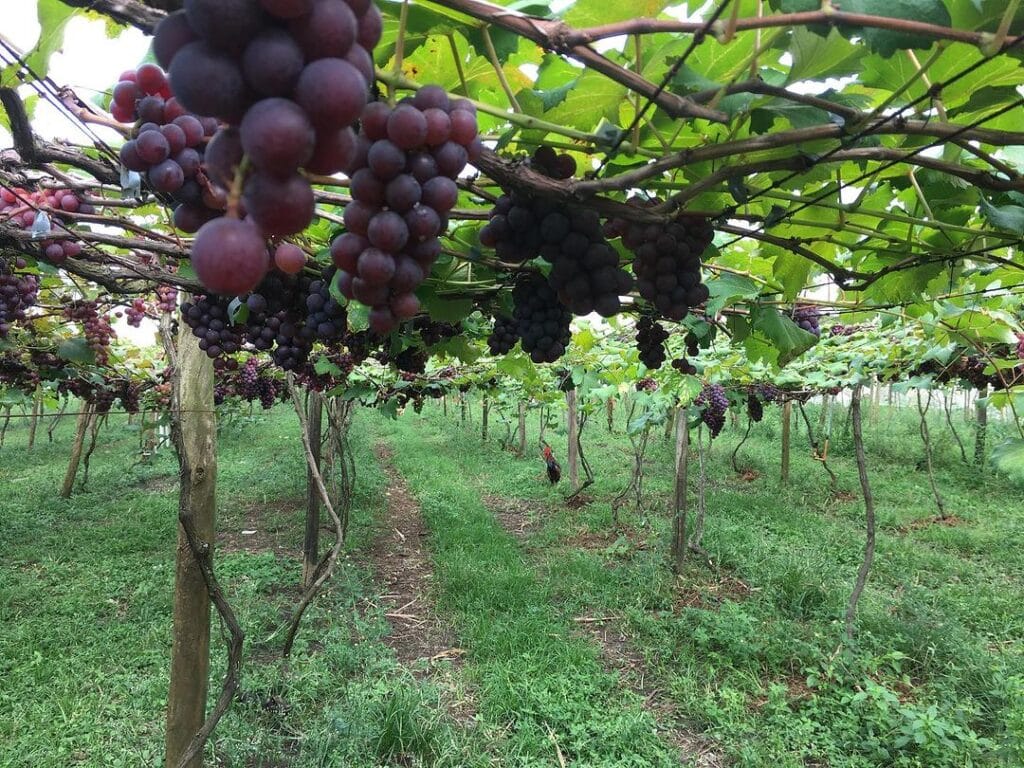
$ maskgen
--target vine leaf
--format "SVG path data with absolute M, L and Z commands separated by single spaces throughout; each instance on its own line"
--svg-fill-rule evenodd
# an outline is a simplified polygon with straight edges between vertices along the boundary
M 26 70 L 23 74 L 25 82 L 31 82 L 36 77 L 45 78 L 48 72 L 50 56 L 63 45 L 65 27 L 76 11 L 58 0 L 38 0 L 37 10 L 40 27 L 40 35 L 37 43 L 25 58 Z M 16 63 L 5 68 L 0 74 L 0 86 L 13 87 L 23 81 L 18 75 L 22 68 Z M 35 76 L 28 74 L 26 69 L 31 69 Z
M 998 228 L 1008 230 L 1018 234 L 1024 234 L 1024 207 L 1014 205 L 994 206 L 981 195 L 980 202 L 981 208 L 984 215 L 992 225 Z
M 992 464 L 1017 484 L 1024 485 L 1024 439 L 1016 438 L 1010 438 L 993 449 L 991 456 Z
M 949 27 L 952 23 L 950 14 L 941 0 L 843 0 L 843 11 L 916 21 L 926 19 L 930 23 Z M 843 35 L 849 37 L 855 35 L 862 38 L 872 50 L 887 58 L 891 56 L 898 50 L 912 48 L 930 48 L 934 42 L 933 38 L 904 32 L 873 28 L 860 28 L 845 26 L 841 28 Z

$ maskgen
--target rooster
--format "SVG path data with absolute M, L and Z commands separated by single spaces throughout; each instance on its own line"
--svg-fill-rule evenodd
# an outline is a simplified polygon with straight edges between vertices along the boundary
M 550 447 L 546 443 L 543 448 L 542 455 L 545 461 L 547 474 L 549 481 L 553 485 L 559 482 L 561 475 L 560 465 L 554 457 Z

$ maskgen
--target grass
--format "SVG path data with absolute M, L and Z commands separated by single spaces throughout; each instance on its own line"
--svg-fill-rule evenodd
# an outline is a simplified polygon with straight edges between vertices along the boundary
M 12 423 L 0 456 L 0 650 L 0 767 L 133 766 L 161 764 L 176 521 L 176 462 L 170 448 L 138 464 L 137 433 L 122 416 L 112 416 L 92 460 L 89 485 L 65 502 L 56 497 L 70 444 L 73 419 L 64 419 L 50 445 L 43 431 L 33 451 L 26 450 L 26 428 Z M 294 414 L 283 408 L 222 428 L 219 450 L 219 530 L 229 534 L 219 547 L 216 566 L 247 635 L 241 694 L 216 731 L 207 753 L 212 765 L 239 766 L 470 765 L 484 749 L 476 732 L 455 726 L 436 683 L 417 681 L 396 660 L 383 642 L 387 622 L 373 603 L 371 575 L 358 560 L 383 512 L 384 478 L 373 470 L 372 447 L 358 429 L 352 437 L 360 472 L 351 540 L 333 581 L 307 613 L 286 674 L 277 661 L 283 632 L 270 639 L 298 595 L 305 473 Z M 212 691 L 218 690 L 225 652 L 218 638 L 213 650 Z M 439 681 L 458 688 L 457 675 Z M 260 533 L 248 539 L 239 532 L 254 528 Z
M 866 426 L 870 469 L 881 524 L 877 560 L 860 610 L 856 642 L 841 646 L 842 614 L 863 547 L 863 513 L 850 441 L 837 417 L 829 460 L 849 496 L 831 497 L 824 471 L 810 458 L 804 431 L 795 433 L 792 481 L 786 488 L 777 482 L 779 419 L 772 411 L 740 452 L 741 462 L 759 474 L 749 483 L 735 477 L 727 458 L 742 433 L 739 426 L 726 430 L 708 455 L 708 518 L 705 542 L 715 565 L 696 563 L 676 583 L 665 569 L 672 456 L 669 442 L 655 436 L 648 456 L 645 512 L 626 514 L 622 532 L 610 529 L 610 501 L 627 482 L 632 461 L 627 440 L 592 418 L 583 441 L 598 481 L 588 491 L 594 502 L 582 510 L 566 509 L 559 490 L 546 487 L 539 458 L 517 459 L 492 441 L 481 446 L 476 424 L 461 427 L 430 406 L 419 417 L 408 413 L 392 429 L 407 452 L 428 455 L 440 486 L 463 482 L 476 491 L 532 503 L 538 524 L 525 544 L 531 570 L 565 617 L 617 613 L 636 646 L 694 724 L 712 733 L 738 765 L 924 766 L 1019 765 L 1024 759 L 1024 699 L 1022 541 L 1019 491 L 992 474 L 962 465 L 944 424 L 932 423 L 941 492 L 957 525 L 927 522 L 936 514 L 925 473 L 914 468 L 922 455 L 915 412 L 885 412 Z M 557 427 L 547 431 L 548 441 L 563 440 Z M 993 445 L 1005 424 L 989 427 Z M 492 416 L 492 435 L 501 433 L 500 418 Z M 530 445 L 536 445 L 536 419 L 531 419 Z
M 940 487 L 955 525 L 937 524 L 912 412 L 881 411 L 865 425 L 880 527 L 878 555 L 860 610 L 856 642 L 841 645 L 843 609 L 863 547 L 863 518 L 850 442 L 838 415 L 829 457 L 845 496 L 829 495 L 824 471 L 810 458 L 804 431 L 795 432 L 791 483 L 782 487 L 777 478 L 779 423 L 773 408 L 739 453 L 750 479 L 738 479 L 727 462 L 742 425 L 729 426 L 708 454 L 707 564 L 695 556 L 679 579 L 666 569 L 672 445 L 653 434 L 647 462 L 643 510 L 624 509 L 621 529 L 611 526 L 610 503 L 628 480 L 632 459 L 620 420 L 611 434 L 596 413 L 583 438 L 597 478 L 582 509 L 565 506 L 563 486 L 549 487 L 538 457 L 517 458 L 497 445 L 505 415 L 492 409 L 491 440 L 481 444 L 477 422 L 464 427 L 434 404 L 393 421 L 362 412 L 351 431 L 358 473 L 352 534 L 336 576 L 308 613 L 287 672 L 277 662 L 281 624 L 297 594 L 305 475 L 294 414 L 284 408 L 224 422 L 220 438 L 218 571 L 248 635 L 242 691 L 209 745 L 210 764 L 229 766 L 459 766 L 557 766 L 668 766 L 679 762 L 650 710 L 603 662 L 597 646 L 572 619 L 612 615 L 661 693 L 694 729 L 710 735 L 727 761 L 743 767 L 932 768 L 1024 764 L 1024 547 L 1019 490 L 987 472 L 963 465 L 943 423 L 932 423 Z M 161 762 L 176 521 L 176 465 L 171 450 L 139 462 L 136 427 L 113 415 L 93 458 L 89 485 L 64 502 L 56 497 L 70 443 L 71 418 L 28 452 L 24 424 L 12 425 L 0 456 L 0 767 L 151 766 Z M 387 629 L 364 553 L 377 530 L 386 530 L 386 482 L 373 451 L 388 442 L 430 529 L 434 599 L 466 653 L 461 663 L 426 674 L 400 666 L 385 643 Z M 521 538 L 506 533 L 490 508 L 497 499 L 528 507 L 531 524 Z M 546 434 L 564 465 L 564 431 L 552 423 Z M 217 637 L 211 689 L 218 688 L 224 649 Z M 529 445 L 536 445 L 538 424 L 531 411 Z M 1006 424 L 989 427 L 993 445 Z

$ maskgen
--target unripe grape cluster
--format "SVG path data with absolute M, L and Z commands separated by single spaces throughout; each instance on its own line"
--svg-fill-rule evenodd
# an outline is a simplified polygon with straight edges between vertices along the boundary
M 492 355 L 503 355 L 509 352 L 519 340 L 518 325 L 515 320 L 503 315 L 497 315 L 494 319 L 493 328 L 487 340 L 488 347 Z
M 514 311 L 513 315 L 524 350 L 535 363 L 553 362 L 563 355 L 571 339 L 571 313 L 558 302 L 556 294 L 542 277 L 532 275 L 518 281 L 512 293 Z
M 157 300 L 156 307 L 158 312 L 163 313 L 173 313 L 177 307 L 178 290 L 173 286 L 167 285 L 161 285 L 156 288 Z
M 97 211 L 91 204 L 85 203 L 74 191 L 63 189 L 43 189 L 31 191 L 18 187 L 0 189 L 0 218 L 6 219 L 26 230 L 31 230 L 41 212 L 45 212 L 51 222 L 69 220 L 76 214 L 93 214 Z M 40 245 L 40 255 L 49 262 L 59 266 L 68 258 L 76 257 L 81 253 L 82 243 L 76 240 L 43 238 Z M 53 226 L 46 228 L 46 234 L 53 230 Z
M 659 369 L 666 360 L 665 341 L 669 338 L 669 333 L 651 317 L 645 315 L 638 320 L 637 327 L 636 342 L 641 362 L 649 369 Z
M 148 184 L 154 191 L 171 195 L 175 202 L 173 218 L 176 227 L 190 233 L 196 232 L 204 222 L 222 214 L 227 202 L 225 191 L 211 184 L 203 169 L 206 140 L 216 132 L 219 123 L 215 118 L 198 116 L 189 112 L 172 94 L 166 75 L 158 65 L 149 63 L 123 73 L 113 91 L 111 114 L 120 122 L 138 122 L 133 137 L 123 144 L 119 153 L 122 164 L 128 169 L 145 175 Z
M 475 107 L 466 100 L 451 101 L 443 89 L 436 86 L 427 86 L 392 109 L 384 101 L 367 104 L 361 118 L 359 159 L 352 164 L 350 188 L 353 200 L 344 211 L 345 232 L 332 242 L 332 258 L 342 273 L 338 285 L 344 296 L 370 307 L 369 326 L 380 335 L 419 312 L 419 301 L 414 293 L 441 252 L 439 237 L 447 229 L 447 214 L 455 206 L 459 192 L 455 180 L 469 162 L 480 156 Z
M 646 224 L 615 219 L 606 224 L 605 234 L 610 237 L 621 236 L 623 245 L 635 254 L 633 269 L 639 294 L 666 318 L 678 321 L 683 319 L 691 309 L 704 303 L 709 298 L 709 292 L 701 277 L 701 256 L 713 240 L 714 230 L 709 219 L 684 214 L 667 224 Z
M 820 312 L 817 306 L 811 305 L 802 305 L 798 304 L 793 309 L 792 314 L 792 318 L 799 327 L 817 337 L 821 335 L 820 324 Z
M 212 179 L 226 188 L 233 185 L 236 172 L 243 171 L 241 203 L 248 219 L 216 219 L 201 226 L 193 246 L 192 262 L 200 281 L 213 292 L 232 295 L 246 293 L 260 282 L 270 267 L 265 238 L 299 233 L 311 222 L 314 212 L 313 190 L 304 173 L 332 174 L 349 168 L 359 144 L 351 127 L 361 115 L 374 74 L 371 52 L 382 34 L 382 16 L 369 0 L 186 0 L 183 11 L 168 16 L 156 29 L 153 46 L 157 61 L 168 69 L 171 90 L 184 107 L 198 115 L 214 117 L 226 123 L 209 144 L 205 158 Z
M 701 419 L 708 427 L 712 437 L 717 437 L 725 424 L 725 417 L 729 403 L 728 398 L 723 387 L 718 384 L 705 384 L 694 403 L 701 408 Z
M 27 263 L 19 257 L 11 259 L 0 257 L 0 339 L 5 338 L 14 324 L 25 321 L 28 309 L 37 303 L 39 285 L 39 280 L 36 275 L 23 273 L 19 274 L 16 270 L 23 269 Z

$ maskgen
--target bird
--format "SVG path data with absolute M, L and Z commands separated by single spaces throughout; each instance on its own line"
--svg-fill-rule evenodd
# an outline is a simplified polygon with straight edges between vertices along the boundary
M 559 464 L 554 457 L 550 447 L 546 443 L 543 448 L 542 455 L 545 461 L 547 469 L 547 476 L 551 484 L 553 485 L 559 482 L 561 475 L 561 469 Z

